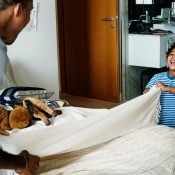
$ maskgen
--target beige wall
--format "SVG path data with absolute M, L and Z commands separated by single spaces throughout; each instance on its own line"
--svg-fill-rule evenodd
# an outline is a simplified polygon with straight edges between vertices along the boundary
M 38 4 L 38 25 L 37 27 L 38 31 L 23 31 L 19 36 L 13 45 L 8 47 L 8 54 L 10 58 L 15 76 L 19 85 L 34 86 L 42 87 L 55 92 L 54 98 L 58 98 L 59 89 L 58 64 L 57 38 L 56 23 L 55 0 L 35 0 Z

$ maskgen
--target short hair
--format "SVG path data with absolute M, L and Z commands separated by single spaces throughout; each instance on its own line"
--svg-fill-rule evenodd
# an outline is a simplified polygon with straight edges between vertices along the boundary
M 19 3 L 21 3 L 24 8 L 25 8 L 30 0 L 0 0 L 0 11 L 4 10 L 13 5 Z
M 172 51 L 175 47 L 175 43 L 173 43 L 168 49 L 166 53 L 166 58 L 168 58 L 168 57 Z

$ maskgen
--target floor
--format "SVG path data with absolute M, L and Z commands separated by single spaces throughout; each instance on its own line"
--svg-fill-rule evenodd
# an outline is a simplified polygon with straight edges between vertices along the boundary
M 60 93 L 60 98 L 64 100 L 68 101 L 71 106 L 85 107 L 90 108 L 105 108 L 109 109 L 118 105 L 120 104 L 118 103 L 108 102 L 106 101 L 98 100 L 87 98 L 75 96 L 69 95 L 64 93 Z

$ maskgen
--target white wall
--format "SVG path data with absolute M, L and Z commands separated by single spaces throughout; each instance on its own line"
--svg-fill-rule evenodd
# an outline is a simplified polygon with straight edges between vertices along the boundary
M 59 87 L 58 64 L 58 57 L 57 44 L 56 17 L 55 4 L 55 0 L 35 0 L 38 4 L 38 23 L 37 27 L 38 31 L 25 31 L 21 32 L 16 41 L 10 46 L 8 46 L 8 54 L 11 61 L 12 66 L 18 85 L 23 86 L 33 86 L 42 87 L 55 92 L 53 98 L 59 98 Z

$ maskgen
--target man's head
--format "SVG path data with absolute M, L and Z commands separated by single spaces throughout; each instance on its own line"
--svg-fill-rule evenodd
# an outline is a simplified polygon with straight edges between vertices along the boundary
M 7 44 L 11 44 L 14 42 L 18 35 L 25 26 L 26 26 L 30 19 L 30 13 L 33 7 L 33 0 L 0 0 L 0 36 L 5 43 Z

